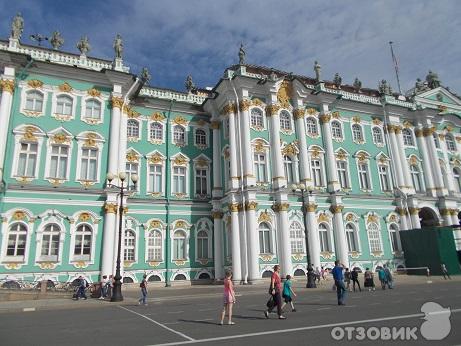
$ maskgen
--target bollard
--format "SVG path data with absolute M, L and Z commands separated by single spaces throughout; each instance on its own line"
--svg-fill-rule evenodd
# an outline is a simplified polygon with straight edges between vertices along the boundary
M 48 282 L 47 280 L 43 280 L 42 279 L 41 284 L 40 294 L 46 294 L 47 292 L 47 286 Z

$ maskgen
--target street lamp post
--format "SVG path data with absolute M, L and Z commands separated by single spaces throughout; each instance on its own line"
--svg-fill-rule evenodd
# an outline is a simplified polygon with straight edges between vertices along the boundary
M 134 185 L 130 187 L 130 182 L 127 182 L 126 186 L 123 185 L 126 179 L 126 172 L 120 172 L 118 176 L 121 185 L 112 184 L 112 182 L 115 177 L 112 173 L 107 173 L 107 179 L 108 183 L 107 187 L 119 190 L 120 200 L 119 210 L 118 241 L 117 257 L 116 266 L 116 273 L 114 279 L 113 289 L 111 298 L 111 302 L 118 302 L 123 301 L 123 298 L 121 290 L 122 283 L 121 280 L 121 248 L 123 225 L 123 215 L 124 209 L 123 205 L 124 193 L 129 192 L 136 190 L 136 185 L 139 177 L 135 174 L 131 174 L 131 179 Z
M 301 193 L 302 201 L 302 208 L 303 220 L 305 231 L 305 237 L 306 259 L 306 263 L 307 277 L 306 288 L 314 288 L 316 287 L 315 283 L 315 279 L 308 277 L 314 273 L 309 273 L 309 268 L 311 267 L 310 258 L 309 248 L 308 231 L 307 212 L 305 200 L 305 193 L 309 192 L 309 194 L 312 194 L 312 190 L 308 190 L 305 185 L 301 183 L 302 184 L 294 184 L 290 186 L 294 194 L 298 191 L 302 192 Z

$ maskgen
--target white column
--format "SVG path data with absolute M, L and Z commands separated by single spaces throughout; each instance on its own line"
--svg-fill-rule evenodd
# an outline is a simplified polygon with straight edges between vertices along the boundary
M 400 126 L 396 126 L 395 129 L 395 134 L 397 142 L 397 147 L 400 157 L 400 163 L 402 168 L 402 172 L 404 180 L 404 184 L 407 189 L 414 189 L 412 181 L 410 174 L 408 162 L 406 158 L 406 156 L 404 144 L 403 139 L 402 130 Z
M 248 239 L 247 243 L 248 253 L 248 280 L 251 282 L 255 281 L 261 278 L 259 270 L 259 245 L 258 232 L 256 222 L 256 209 L 258 204 L 254 201 L 249 201 L 251 202 L 247 202 L 246 209 L 246 222 L 248 233 L 247 231 Z
M 114 264 L 114 249 L 116 241 L 117 225 L 116 219 L 118 207 L 115 194 L 110 196 L 108 196 L 108 200 L 105 205 L 104 224 L 103 242 L 102 249 L 101 277 L 104 275 L 115 275 Z
M 340 186 L 337 173 L 336 166 L 336 161 L 334 153 L 330 123 L 331 115 L 324 113 L 319 118 L 322 125 L 322 135 L 324 146 L 326 153 L 326 157 L 325 161 L 326 165 L 326 171 L 328 191 L 331 192 L 335 191 L 340 190 Z M 324 112 L 328 111 L 328 105 L 323 105 L 324 109 Z
M 306 214 L 307 230 L 306 230 L 308 238 L 309 253 L 310 261 L 314 268 L 320 268 L 321 264 L 320 263 L 320 243 L 317 224 L 315 215 L 315 211 L 318 206 L 313 202 L 306 205 Z
M 448 150 L 447 147 L 445 140 L 445 135 L 441 134 L 439 137 L 440 147 L 441 147 L 444 158 L 444 160 L 446 164 L 445 170 L 447 175 L 447 186 L 446 187 L 450 193 L 450 194 L 454 194 L 456 192 L 453 174 L 452 170 L 449 164 Z
M 239 117 L 240 127 L 241 153 L 243 164 L 243 172 L 244 176 L 242 178 L 247 186 L 255 185 L 255 178 L 253 170 L 253 162 L 251 146 L 250 125 L 249 107 L 252 101 L 245 99 L 240 102 L 239 106 L 240 114 L 240 119 Z
M 118 162 L 119 172 L 125 172 L 126 170 L 126 162 L 127 140 L 127 114 L 126 112 L 122 110 L 120 119 L 119 136 L 119 145 Z M 129 183 L 131 182 L 126 182 Z
M 213 171 L 213 189 L 212 193 L 213 197 L 222 197 L 223 193 L 222 188 L 222 182 L 221 180 L 222 176 L 221 161 L 220 129 L 220 122 L 215 120 L 211 122 L 211 127 L 213 130 L 213 165 L 212 163 Z
M 389 136 L 390 142 L 390 149 L 392 153 L 393 158 L 392 156 L 393 161 L 391 163 L 394 167 L 396 175 L 396 178 L 397 184 L 399 188 L 403 188 L 405 187 L 405 183 L 404 181 L 402 168 L 400 164 L 399 165 L 400 159 L 400 157 L 395 134 L 395 125 L 388 125 L 388 128 L 387 128 Z
M 434 128 L 423 128 L 423 134 L 428 150 L 430 160 L 432 164 L 431 164 L 437 196 L 444 197 L 444 184 L 440 165 L 438 156 L 433 137 L 433 133 L 435 132 Z
M 452 220 L 452 225 L 459 225 L 458 212 L 458 210 L 456 209 L 450 209 L 450 213 Z
M 401 207 L 397 207 L 396 210 L 400 217 L 400 225 L 399 229 L 402 230 L 407 230 L 411 228 L 408 226 L 407 213 L 405 209 Z
M 304 109 L 295 109 L 293 113 L 296 120 L 296 128 L 298 135 L 299 147 L 300 169 L 300 182 L 308 186 L 312 185 L 310 166 L 308 154 L 308 149 L 306 136 L 305 121 L 304 119 L 305 111 Z
M 451 226 L 452 224 L 452 219 L 450 213 L 450 209 L 439 209 L 440 213 L 443 219 L 443 226 Z
M 237 203 L 234 203 L 228 206 L 231 212 L 231 242 L 232 262 L 233 282 L 241 283 L 242 277 L 241 256 L 239 226 L 239 208 Z
M 108 173 L 109 172 L 113 174 L 118 174 L 119 141 L 121 112 L 123 101 L 119 94 L 113 93 L 111 103 L 112 101 L 112 106 L 110 126 L 109 143 Z
M 288 214 L 289 204 L 285 202 L 281 202 L 275 206 L 275 210 L 277 211 L 279 216 L 278 218 L 277 232 L 279 240 L 278 243 L 278 248 L 280 252 L 279 256 L 281 268 L 282 278 L 289 274 L 292 275 L 293 268 L 291 254 L 291 247 L 289 231 L 288 218 Z
M 223 243 L 222 220 L 223 213 L 220 211 L 213 211 L 212 214 L 214 221 L 213 243 L 214 245 L 214 262 L 215 280 L 222 280 L 224 277 Z
M 286 186 L 286 179 L 284 173 L 282 156 L 280 144 L 280 121 L 278 112 L 279 110 L 279 105 L 273 104 L 266 107 L 266 115 L 269 120 L 270 118 L 270 142 L 272 157 L 272 173 L 273 188 L 276 189 Z
M 431 167 L 432 165 L 431 161 L 429 157 L 428 149 L 425 140 L 423 136 L 423 129 L 416 129 L 415 133 L 420 151 L 423 161 L 424 176 L 425 178 L 426 190 L 429 190 L 431 195 L 436 192 L 434 190 L 435 185 Z
M 413 229 L 420 229 L 421 227 L 419 215 L 419 211 L 420 209 L 416 207 L 410 207 L 408 208 L 411 220 L 411 225 Z
M 239 184 L 238 166 L 237 159 L 237 147 L 236 126 L 235 115 L 236 109 L 236 105 L 231 103 L 224 107 L 224 114 L 228 114 L 229 128 L 230 164 L 230 174 L 231 184 L 232 188 L 238 188 Z
M 335 242 L 335 247 L 336 259 L 338 260 L 347 267 L 349 267 L 348 252 L 347 241 L 344 228 L 343 218 L 342 211 L 344 207 L 341 205 L 337 205 L 335 206 L 331 206 L 330 210 L 332 211 L 333 215 L 333 225 L 334 229 L 333 230 Z
M 0 124 L 2 124 L 0 127 L 0 183 L 3 179 L 4 165 L 6 145 L 7 139 L 7 135 L 9 128 L 9 123 L 11 111 L 12 102 L 12 98 L 14 91 L 15 86 L 14 83 L 14 68 L 5 67 L 5 72 L 0 83 L 2 89 L 0 107 Z

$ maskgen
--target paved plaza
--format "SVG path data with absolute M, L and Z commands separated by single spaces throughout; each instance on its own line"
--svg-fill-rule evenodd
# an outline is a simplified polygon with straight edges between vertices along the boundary
M 222 300 L 221 293 L 222 287 L 216 286 L 163 289 L 151 288 L 149 306 L 138 306 L 136 300 L 137 294 L 136 290 L 125 291 L 125 301 L 121 304 L 93 300 L 73 302 L 58 300 L 45 305 L 35 302 L 21 302 L 10 304 L 10 310 L 0 308 L 0 333 L 3 345 L 162 345 L 166 344 L 253 345 L 281 344 L 300 345 L 314 344 L 318 345 L 357 344 L 356 334 L 352 334 L 354 340 L 347 341 L 347 332 L 342 341 L 336 341 L 332 336 L 332 328 L 357 327 L 369 328 L 376 327 L 418 327 L 413 339 L 393 341 L 392 344 L 437 345 L 453 345 L 461 343 L 461 331 L 456 326 L 461 325 L 461 299 L 460 280 L 444 281 L 437 278 L 430 283 L 422 278 L 398 284 L 394 290 L 352 292 L 347 295 L 346 306 L 337 306 L 335 293 L 326 288 L 332 281 L 327 281 L 322 288 L 311 290 L 302 287 L 302 281 L 295 284 L 298 295 L 296 303 L 297 312 L 286 311 L 287 320 L 278 320 L 274 313 L 267 321 L 263 314 L 267 294 L 265 285 L 247 286 L 237 286 L 237 300 L 234 317 L 235 326 L 217 325 Z M 438 341 L 426 341 L 420 331 L 424 315 L 420 309 L 423 304 L 431 301 L 451 309 L 451 332 L 445 339 Z M 387 344 L 392 341 L 366 339 L 359 344 Z M 35 311 L 14 311 L 15 307 L 22 310 L 27 304 L 36 306 Z

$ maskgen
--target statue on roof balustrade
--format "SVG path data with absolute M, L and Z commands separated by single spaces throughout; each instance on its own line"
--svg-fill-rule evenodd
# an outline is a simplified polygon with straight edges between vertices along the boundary
M 441 83 L 439 79 L 438 74 L 430 70 L 427 76 L 426 77 L 427 84 L 430 89 L 434 89 L 441 86 Z
M 191 75 L 188 75 L 185 82 L 185 87 L 188 92 L 191 92 L 196 90 L 196 87 L 194 83 Z
M 353 86 L 356 92 L 359 92 L 362 86 L 362 82 L 356 77 L 353 83 Z
M 20 39 L 23 32 L 24 26 L 24 20 L 20 12 L 19 11 L 13 19 L 11 27 L 11 35 L 13 39 L 17 39 L 18 40 Z
M 61 35 L 59 31 L 54 31 L 50 40 L 51 46 L 52 44 L 53 49 L 58 50 L 59 50 L 62 45 L 64 44 L 64 40 Z
M 337 88 L 339 89 L 340 88 L 342 83 L 342 79 L 340 75 L 338 74 L 340 73 L 336 73 L 334 76 L 333 82 L 336 87 Z
M 242 42 L 240 47 L 238 57 L 239 55 L 239 64 L 242 65 L 245 63 L 245 59 L 246 53 L 244 49 L 243 43 Z
M 81 53 L 81 55 L 84 55 L 91 50 L 91 45 L 90 47 L 89 41 L 87 36 L 83 36 L 77 44 L 76 48 L 77 47 Z
M 317 82 L 320 82 L 321 80 L 321 65 L 317 62 L 319 61 L 315 61 L 314 64 L 314 69 L 316 77 Z
M 117 35 L 114 40 L 113 47 L 115 51 L 115 57 L 119 59 L 122 59 L 123 49 L 123 42 L 122 38 L 120 34 L 117 34 Z

